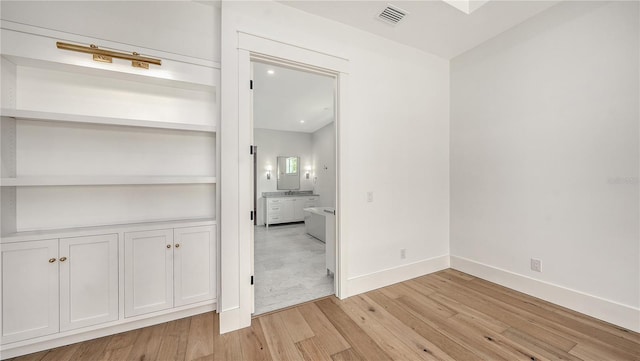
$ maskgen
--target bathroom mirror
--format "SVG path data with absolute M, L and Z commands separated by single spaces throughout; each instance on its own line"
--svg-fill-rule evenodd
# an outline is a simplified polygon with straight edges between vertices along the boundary
M 300 189 L 299 157 L 295 156 L 277 156 L 277 190 L 296 190 Z

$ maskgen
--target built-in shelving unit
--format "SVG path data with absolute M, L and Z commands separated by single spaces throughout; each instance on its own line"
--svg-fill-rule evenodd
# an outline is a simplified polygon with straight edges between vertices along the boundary
M 0 253 L 3 273 L 2 324 L 0 340 L 3 357 L 11 357 L 77 341 L 213 310 L 216 306 L 217 234 L 217 133 L 219 94 L 219 67 L 217 63 L 146 49 L 131 50 L 131 46 L 2 21 L 0 28 L 2 40 L 1 48 L 0 171 Z M 93 61 L 91 55 L 56 49 L 56 41 L 86 44 L 100 44 L 119 51 L 135 51 L 162 59 L 162 66 L 151 65 L 149 69 L 132 68 L 130 62 L 99 63 Z
M 219 69 L 216 64 L 180 56 L 162 59 L 162 66 L 151 65 L 150 69 L 132 68 L 128 62 L 99 63 L 92 60 L 90 55 L 56 49 L 56 41 L 94 43 L 98 40 L 2 21 L 2 98 L 0 144 L 2 155 L 0 182 L 2 194 L 2 233 L 4 243 L 10 234 L 37 231 L 42 235 L 64 229 L 146 222 L 164 222 L 176 219 L 215 219 L 216 175 L 216 128 L 219 98 Z M 124 50 L 130 45 L 109 43 L 111 47 L 122 46 Z

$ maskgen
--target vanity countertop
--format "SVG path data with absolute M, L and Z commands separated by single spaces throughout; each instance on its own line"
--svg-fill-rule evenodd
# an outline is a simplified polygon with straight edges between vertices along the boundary
M 267 198 L 271 198 L 292 197 L 308 197 L 310 196 L 315 197 L 320 196 L 317 194 L 313 194 L 312 191 L 295 191 L 290 193 L 288 192 L 264 192 L 262 193 L 262 197 Z

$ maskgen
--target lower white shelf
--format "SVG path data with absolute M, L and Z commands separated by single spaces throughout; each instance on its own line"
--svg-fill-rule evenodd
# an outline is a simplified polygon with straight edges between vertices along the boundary
M 20 176 L 18 177 L 8 177 L 0 179 L 0 186 L 71 186 L 94 185 L 146 185 L 169 184 L 216 184 L 216 177 L 210 176 Z
M 119 224 L 98 226 L 43 230 L 19 232 L 4 234 L 0 238 L 0 243 L 8 243 L 34 240 L 84 236 L 88 235 L 138 231 L 152 229 L 174 228 L 191 227 L 213 225 L 217 224 L 216 219 L 206 218 L 200 218 L 196 219 L 189 219 L 165 221 Z

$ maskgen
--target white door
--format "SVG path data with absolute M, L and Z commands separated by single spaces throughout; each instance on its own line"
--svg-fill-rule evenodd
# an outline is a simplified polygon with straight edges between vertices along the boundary
M 1 343 L 3 344 L 55 333 L 59 331 L 58 255 L 58 239 L 6 244 L 0 245 L 0 250 L 2 257 L 2 334 Z
M 125 266 L 124 272 L 125 288 L 125 318 L 166 309 L 173 307 L 173 229 L 162 230 L 146 231 L 125 233 L 125 248 L 124 252 Z
M 59 261 L 60 273 L 60 330 L 64 331 L 117 320 L 118 316 L 118 238 L 117 234 L 67 238 L 60 239 Z
M 214 226 L 206 226 L 202 227 L 174 228 L 174 305 L 178 306 L 215 299 L 216 281 L 216 235 Z

